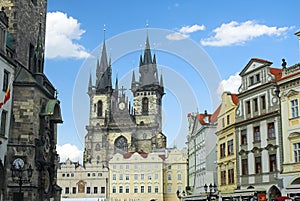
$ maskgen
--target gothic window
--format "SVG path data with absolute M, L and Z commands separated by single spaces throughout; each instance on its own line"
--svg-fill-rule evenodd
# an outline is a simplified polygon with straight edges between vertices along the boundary
M 127 139 L 125 137 L 121 136 L 117 138 L 114 144 L 115 146 L 115 152 L 121 152 L 121 153 L 129 151 L 128 150 L 128 146 Z
M 148 114 L 149 105 L 148 100 L 147 96 L 146 98 L 145 96 L 142 100 L 142 113 L 144 114 Z
M 103 104 L 101 100 L 99 100 L 97 104 L 97 115 L 98 117 L 102 117 L 103 115 Z
M 101 144 L 97 143 L 95 149 L 96 151 L 100 151 L 100 145 Z

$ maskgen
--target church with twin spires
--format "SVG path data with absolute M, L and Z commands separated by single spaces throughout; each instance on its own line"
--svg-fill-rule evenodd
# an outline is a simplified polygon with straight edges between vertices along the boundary
M 162 99 L 164 94 L 163 77 L 158 75 L 156 60 L 156 56 L 151 54 L 148 35 L 147 34 L 144 55 L 140 54 L 139 69 L 138 67 L 139 74 L 136 78 L 134 70 L 132 73 L 132 79 L 130 89 L 133 94 L 133 103 L 131 103 L 125 93 L 125 87 L 119 88 L 118 81 L 116 77 L 115 87 L 112 86 L 112 70 L 111 59 L 108 60 L 105 40 L 103 43 L 102 51 L 100 60 L 97 60 L 96 73 L 96 80 L 94 83 L 90 75 L 88 87 L 88 93 L 90 100 L 89 122 L 86 127 L 87 133 L 85 137 L 85 147 L 83 159 L 83 165 L 95 163 L 106 166 L 115 153 L 142 152 L 150 153 L 154 149 L 166 148 L 167 138 L 162 132 Z

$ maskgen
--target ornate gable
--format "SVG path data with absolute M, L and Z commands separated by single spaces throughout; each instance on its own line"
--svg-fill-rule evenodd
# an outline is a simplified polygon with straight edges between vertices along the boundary
M 243 76 L 249 73 L 261 68 L 265 66 L 269 66 L 272 65 L 272 62 L 265 60 L 256 58 L 252 58 L 241 72 L 240 75 L 241 76 Z

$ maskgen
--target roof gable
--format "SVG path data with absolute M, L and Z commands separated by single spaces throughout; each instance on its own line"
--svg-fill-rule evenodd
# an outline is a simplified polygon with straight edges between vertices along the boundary
M 257 58 L 252 58 L 244 68 L 241 72 L 240 75 L 241 76 L 242 76 L 248 73 L 261 68 L 265 66 L 269 66 L 272 65 L 272 62 L 265 60 Z

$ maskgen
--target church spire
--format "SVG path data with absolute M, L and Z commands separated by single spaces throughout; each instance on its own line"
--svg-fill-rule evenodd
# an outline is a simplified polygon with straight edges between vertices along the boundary
M 163 81 L 163 77 L 161 73 L 160 80 L 160 86 L 163 87 L 164 86 Z
M 92 95 L 92 76 L 90 72 L 90 74 L 88 86 L 88 94 L 91 95 Z
M 152 62 L 151 52 L 150 47 L 148 35 L 147 35 L 145 48 L 144 55 L 144 59 L 143 64 L 148 65 L 146 64 L 151 64 Z
M 112 86 L 111 81 L 111 61 L 110 59 L 108 64 L 106 45 L 105 38 L 104 39 L 101 56 L 99 64 L 99 59 L 97 63 L 96 75 L 97 79 L 96 83 L 96 87 L 97 91 L 107 92 L 111 90 Z M 106 30 L 104 28 L 104 36 Z
M 131 91 L 135 91 L 136 89 L 136 83 L 134 70 L 133 69 L 132 76 L 131 89 Z

